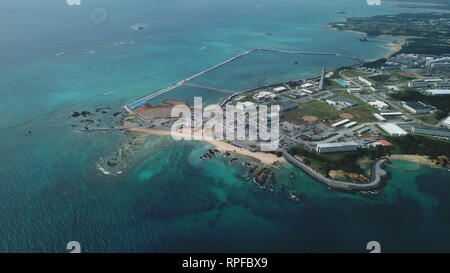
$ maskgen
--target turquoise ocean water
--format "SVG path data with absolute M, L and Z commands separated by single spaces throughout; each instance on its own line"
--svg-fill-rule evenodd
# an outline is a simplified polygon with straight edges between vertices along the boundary
M 423 166 L 419 171 L 401 171 L 411 163 L 399 161 L 389 168 L 391 177 L 376 201 L 359 196 L 332 192 L 289 165 L 282 165 L 277 172 L 277 190 L 272 193 L 239 178 L 240 166 L 229 166 L 221 159 L 203 161 L 198 158 L 210 146 L 199 142 L 175 142 L 168 137 L 152 136 L 137 154 L 133 165 L 121 176 L 105 176 L 95 167 L 99 158 L 109 154 L 123 144 L 121 133 L 77 133 L 72 128 L 71 112 L 107 106 L 116 108 L 251 48 L 268 48 L 339 52 L 365 58 L 378 58 L 386 53 L 387 47 L 378 43 L 359 43 L 357 34 L 337 32 L 326 28 L 326 23 L 348 17 L 403 12 L 392 1 L 378 7 L 368 6 L 364 0 L 249 0 L 245 1 L 117 0 L 82 1 L 82 6 L 69 6 L 62 0 L 29 1 L 23 0 L 0 0 L 0 157 L 0 252 L 64 252 L 67 241 L 79 241 L 86 252 L 119 252 L 284 251 L 289 252 L 364 251 L 367 241 L 380 240 L 384 251 L 450 251 L 449 227 L 450 223 L 450 172 Z M 251 56 L 240 65 L 223 68 L 221 73 L 198 79 L 196 83 L 232 90 L 250 87 L 256 84 L 315 75 L 322 66 L 332 68 L 348 63 L 348 59 L 293 57 L 266 55 L 257 58 Z M 294 204 L 287 199 L 288 189 L 297 190 L 305 195 L 304 203 Z M 207 103 L 216 103 L 221 97 L 205 94 Z M 183 91 L 202 92 L 188 89 L 178 91 L 181 98 L 190 98 Z M 130 27 L 137 24 L 144 27 L 134 32 Z

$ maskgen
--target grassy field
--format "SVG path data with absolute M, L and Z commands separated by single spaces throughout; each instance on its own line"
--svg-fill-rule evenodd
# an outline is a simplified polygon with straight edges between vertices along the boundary
M 285 112 L 285 114 L 282 120 L 290 122 L 295 124 L 304 123 L 303 116 L 312 116 L 318 118 L 318 121 L 323 121 L 341 119 L 340 115 L 349 114 L 353 116 L 352 120 L 359 123 L 372 122 L 377 120 L 372 115 L 376 112 L 375 108 L 374 108 L 366 104 L 360 104 L 354 107 L 339 111 L 334 107 L 329 105 L 324 102 L 318 101 L 313 101 L 303 105 L 297 109 Z
M 356 69 L 348 69 L 350 70 L 346 70 L 341 73 L 344 76 L 349 78 L 353 78 L 361 76 L 367 76 L 372 74 L 370 73 L 357 71 Z
M 395 72 L 388 74 L 384 74 L 372 77 L 371 79 L 376 80 L 378 84 L 382 85 L 391 84 L 405 83 L 417 78 L 413 76 L 406 73 L 400 72 Z
M 360 123 L 373 122 L 377 121 L 372 114 L 376 112 L 375 108 L 365 104 L 363 105 L 361 104 L 354 107 L 352 107 L 342 111 L 341 110 L 342 114 L 350 114 L 355 117 L 352 120 L 356 121 Z
M 257 103 L 257 101 L 253 98 L 254 94 L 253 93 L 248 95 L 247 95 L 243 98 L 240 100 L 238 101 L 241 102 L 250 102 Z
M 391 75 L 395 76 L 399 81 L 404 82 L 408 82 L 410 81 L 418 78 L 418 76 L 414 75 L 404 72 L 396 72 Z
M 333 107 L 323 102 L 319 101 L 311 101 L 311 102 L 301 105 L 301 107 L 297 109 L 285 112 L 282 120 L 287 121 L 293 123 L 304 123 L 303 116 L 313 116 L 319 119 L 320 122 L 328 118 L 338 116 L 339 112 Z
M 334 91 L 334 94 L 337 96 L 344 96 L 359 102 L 361 102 L 358 98 L 353 95 L 349 94 L 346 89 L 344 90 L 340 90 Z
M 340 111 L 339 114 L 350 114 L 355 117 L 352 120 L 356 121 L 360 123 L 372 122 L 377 121 L 373 116 L 373 113 L 378 113 L 378 111 L 373 107 L 365 103 L 358 98 L 354 96 L 343 90 L 340 90 L 335 92 L 336 95 L 343 96 L 347 97 L 358 102 L 360 104 L 359 105 Z
M 425 122 L 425 123 L 432 124 L 438 124 L 439 122 L 439 120 L 437 119 L 435 114 L 433 113 L 434 114 L 420 115 L 416 115 L 415 117 Z

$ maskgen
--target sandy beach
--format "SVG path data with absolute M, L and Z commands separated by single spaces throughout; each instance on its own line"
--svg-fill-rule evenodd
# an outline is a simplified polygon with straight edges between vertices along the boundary
M 187 134 L 179 133 L 174 133 L 175 135 L 180 137 L 184 139 L 188 139 L 206 142 L 214 146 L 218 150 L 222 152 L 229 152 L 234 153 L 245 156 L 251 157 L 258 160 L 262 163 L 270 165 L 279 162 L 285 162 L 285 158 L 275 156 L 274 154 L 259 152 L 252 152 L 248 150 L 240 148 L 216 139 L 201 136 L 197 135 L 192 136 Z M 173 134 L 169 131 L 155 129 L 141 128 L 137 128 L 135 129 L 130 129 L 131 131 L 144 133 L 148 134 L 157 135 L 171 136 Z
M 414 36 L 400 36 L 384 35 L 380 35 L 376 37 L 378 38 L 385 39 L 393 39 L 397 41 L 394 43 L 388 43 L 387 45 L 389 49 L 387 53 L 380 58 L 376 58 L 367 60 L 369 62 L 375 61 L 382 58 L 388 59 L 389 58 L 400 51 L 405 44 L 407 39 L 419 38 L 423 38 L 424 37 Z M 330 25 L 327 25 L 328 28 L 335 31 L 342 31 L 366 36 L 368 34 L 367 33 L 359 31 L 349 30 L 342 30 L 335 28 Z M 346 23 L 346 20 L 341 21 Z
M 408 161 L 419 162 L 420 164 L 429 165 L 433 165 L 434 167 L 435 163 L 427 156 L 415 155 L 392 155 L 388 158 L 391 160 L 404 160 Z
M 399 41 L 396 43 L 389 43 L 388 46 L 390 50 L 389 51 L 389 52 L 384 55 L 384 58 L 388 58 L 400 51 L 405 43 L 404 41 Z

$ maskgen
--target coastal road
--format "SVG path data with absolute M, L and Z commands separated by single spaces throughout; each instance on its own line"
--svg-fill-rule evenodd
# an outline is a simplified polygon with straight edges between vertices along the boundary
M 328 178 L 317 172 L 307 165 L 300 161 L 283 149 L 279 149 L 285 159 L 292 164 L 297 167 L 304 171 L 304 172 L 320 182 L 335 190 L 352 191 L 368 190 L 372 190 L 380 187 L 383 178 L 387 173 L 382 167 L 387 161 L 387 159 L 381 159 L 377 161 L 372 164 L 372 175 L 371 179 L 369 183 L 363 184 L 354 183 L 342 181 L 335 180 Z

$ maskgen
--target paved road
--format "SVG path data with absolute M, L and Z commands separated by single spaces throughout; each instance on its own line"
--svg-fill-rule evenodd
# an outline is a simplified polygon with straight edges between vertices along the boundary
M 387 173 L 382 167 L 387 160 L 383 159 L 377 161 L 372 164 L 372 177 L 369 183 L 364 184 L 360 184 L 342 181 L 334 180 L 326 177 L 318 173 L 308 166 L 291 155 L 284 149 L 280 149 L 279 151 L 282 152 L 284 158 L 289 162 L 295 166 L 303 170 L 304 172 L 320 182 L 335 190 L 351 191 L 358 190 L 369 190 L 379 188 L 382 182 L 382 179 Z

